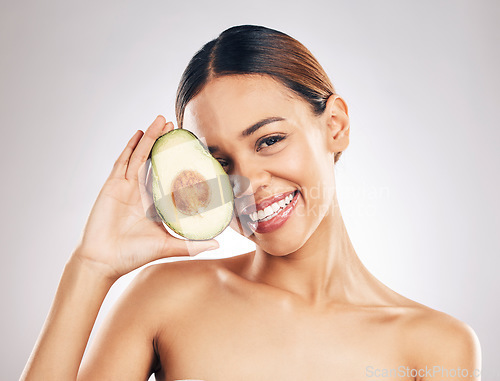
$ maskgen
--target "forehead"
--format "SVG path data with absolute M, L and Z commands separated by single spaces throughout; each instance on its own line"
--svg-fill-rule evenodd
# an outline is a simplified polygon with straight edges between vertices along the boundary
M 277 116 L 287 119 L 294 119 L 309 111 L 307 103 L 283 85 L 271 77 L 264 75 L 228 75 L 211 80 L 186 106 L 183 123 L 183 128 L 190 130 L 198 136 L 209 137 L 223 133 L 230 134 L 240 132 L 260 119 Z

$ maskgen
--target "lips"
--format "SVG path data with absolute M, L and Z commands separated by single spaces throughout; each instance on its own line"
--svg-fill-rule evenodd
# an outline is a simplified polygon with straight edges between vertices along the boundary
M 243 208 L 240 212 L 240 214 L 244 214 L 247 215 L 256 211 L 265 209 L 268 206 L 274 203 L 286 198 L 288 196 L 294 193 L 296 191 L 289 191 L 291 192 L 287 192 L 275 195 L 265 199 L 255 204 L 251 204 Z
M 299 198 L 299 191 L 293 192 L 293 199 L 291 195 L 290 197 L 292 199 L 285 207 L 274 213 L 272 218 L 265 220 L 253 221 L 251 217 L 244 215 L 242 223 L 250 229 L 250 231 L 261 234 L 270 233 L 276 230 L 281 228 L 292 215 L 297 205 Z

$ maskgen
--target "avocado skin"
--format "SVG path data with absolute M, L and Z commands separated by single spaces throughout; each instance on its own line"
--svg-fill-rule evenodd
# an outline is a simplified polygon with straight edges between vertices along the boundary
M 229 178 L 218 161 L 212 156 L 195 134 L 190 131 L 182 129 L 175 129 L 168 132 L 157 139 L 151 151 L 151 163 L 153 171 L 153 198 L 156 212 L 165 224 L 176 233 L 191 240 L 209 240 L 222 233 L 232 220 L 234 213 L 234 196 Z M 203 211 L 192 216 L 184 214 L 174 206 L 172 190 L 172 180 L 182 172 L 187 170 L 193 170 L 198 171 L 210 189 L 210 203 Z

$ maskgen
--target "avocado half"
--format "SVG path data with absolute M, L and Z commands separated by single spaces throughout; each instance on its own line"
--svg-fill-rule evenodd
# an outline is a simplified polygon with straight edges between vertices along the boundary
M 234 204 L 234 198 L 231 184 L 228 176 L 220 164 L 208 151 L 200 141 L 192 132 L 182 129 L 174 129 L 158 138 L 153 146 L 151 153 L 151 161 L 153 177 L 152 187 L 153 199 L 156 211 L 162 220 L 176 233 L 191 240 L 207 240 L 219 235 L 229 224 L 233 216 Z

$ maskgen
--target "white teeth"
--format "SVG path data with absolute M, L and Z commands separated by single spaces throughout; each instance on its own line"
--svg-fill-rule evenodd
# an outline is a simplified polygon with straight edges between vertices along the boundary
M 262 210 L 257 211 L 249 214 L 250 219 L 253 221 L 261 220 L 265 221 L 271 219 L 270 215 L 273 217 L 287 205 L 290 203 L 293 198 L 293 193 L 283 199 L 268 206 Z
M 265 216 L 266 217 L 272 214 L 273 214 L 273 210 L 271 206 L 267 206 L 264 210 Z

